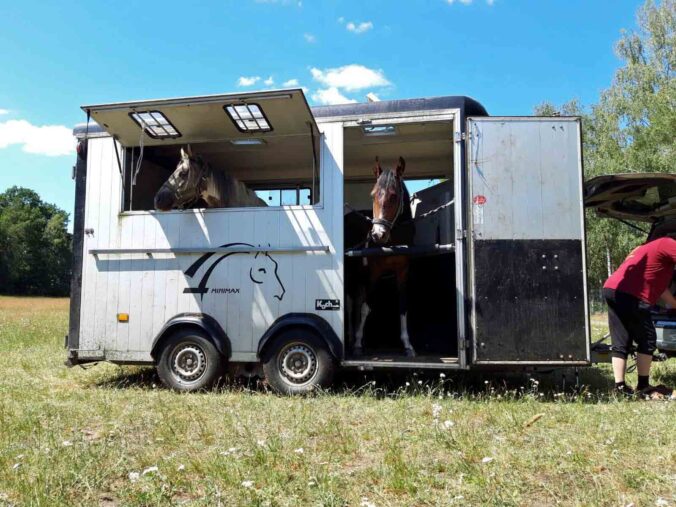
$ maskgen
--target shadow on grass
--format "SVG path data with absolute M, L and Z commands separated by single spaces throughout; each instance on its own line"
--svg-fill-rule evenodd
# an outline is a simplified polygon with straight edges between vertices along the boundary
M 475 371 L 453 372 L 440 372 L 383 371 L 361 372 L 353 370 L 340 370 L 333 385 L 326 393 L 341 396 L 364 396 L 382 398 L 413 396 L 439 396 L 480 401 L 493 400 L 537 399 L 545 402 L 558 401 L 597 403 L 616 400 L 610 394 L 612 379 L 609 370 L 596 366 L 577 369 L 558 369 L 547 372 L 481 372 Z M 102 379 L 95 383 L 98 388 L 109 389 L 165 389 L 154 368 L 148 367 L 121 367 L 115 376 Z M 257 378 L 247 378 L 226 376 L 221 379 L 211 392 L 236 392 L 265 393 L 272 392 L 265 381 Z M 659 379 L 663 382 L 676 382 L 676 373 L 670 369 Z

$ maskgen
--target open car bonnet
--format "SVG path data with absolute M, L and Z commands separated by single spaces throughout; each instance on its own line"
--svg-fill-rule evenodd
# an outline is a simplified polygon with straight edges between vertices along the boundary
M 600 216 L 636 221 L 654 223 L 667 217 L 676 217 L 676 174 L 660 173 L 630 173 L 599 176 L 591 179 L 585 183 L 585 207 L 596 209 Z

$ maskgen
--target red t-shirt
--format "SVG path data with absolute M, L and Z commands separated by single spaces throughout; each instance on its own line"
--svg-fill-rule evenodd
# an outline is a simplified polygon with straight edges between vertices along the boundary
M 613 289 L 630 294 L 650 304 L 654 305 L 670 284 L 676 262 L 676 239 L 668 237 L 663 237 L 642 245 L 634 249 L 620 266 L 608 279 L 603 288 Z

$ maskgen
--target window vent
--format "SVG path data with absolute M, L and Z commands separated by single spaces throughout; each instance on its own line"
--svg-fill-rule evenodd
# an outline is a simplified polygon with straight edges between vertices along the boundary
M 173 138 L 181 137 L 181 133 L 177 130 L 164 114 L 159 111 L 144 111 L 142 112 L 133 112 L 129 113 L 130 116 L 140 128 L 145 129 L 146 133 L 152 138 L 156 139 Z
M 369 125 L 361 127 L 365 136 L 377 136 L 396 135 L 397 131 L 395 125 Z
M 239 131 L 244 132 L 268 132 L 273 130 L 267 118 L 258 104 L 232 104 L 224 106 L 224 109 Z

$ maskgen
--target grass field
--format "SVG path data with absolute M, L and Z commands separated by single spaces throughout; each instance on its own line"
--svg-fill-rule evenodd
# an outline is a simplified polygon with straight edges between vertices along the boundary
M 64 368 L 63 338 L 67 328 L 67 300 L 0 298 L 0 461 L 0 505 L 349 505 L 354 506 L 389 505 L 676 505 L 676 402 L 621 402 L 606 395 L 610 382 L 607 368 L 592 367 L 581 375 L 587 387 L 577 396 L 550 376 L 513 378 L 466 376 L 348 377 L 332 392 L 306 398 L 280 397 L 256 386 L 227 385 L 209 393 L 180 395 L 161 388 L 153 370 L 104 364 L 86 370 Z M 676 385 L 676 360 L 656 365 L 655 380 Z M 594 320 L 595 333 L 603 333 L 603 318 Z

